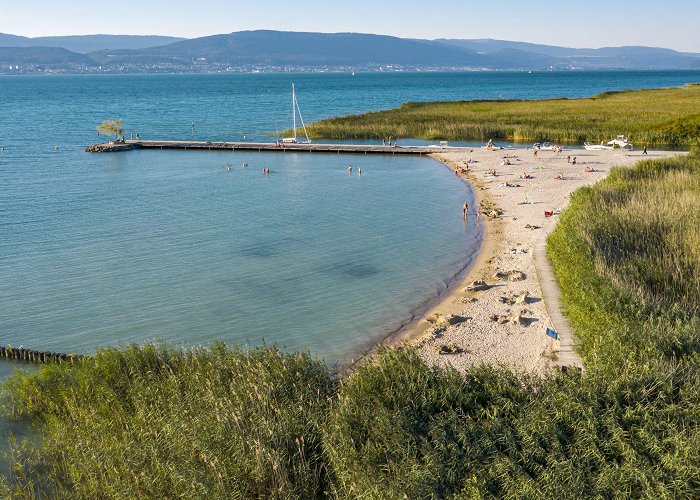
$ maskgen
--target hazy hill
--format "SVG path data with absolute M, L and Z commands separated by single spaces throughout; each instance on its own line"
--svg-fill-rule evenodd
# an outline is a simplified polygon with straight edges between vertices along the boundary
M 78 54 L 59 47 L 0 47 L 0 67 L 6 65 L 35 65 L 53 68 L 58 68 L 68 66 L 76 66 L 88 67 L 96 65 L 95 61 L 88 56 L 82 54 Z
M 529 69 L 545 69 L 550 66 L 559 69 L 567 69 L 571 68 L 586 69 L 680 69 L 697 67 L 700 58 L 700 54 L 679 52 L 671 49 L 640 46 L 606 47 L 596 49 L 588 48 L 571 48 L 512 41 L 488 39 L 439 39 L 434 42 L 478 52 L 490 59 L 500 59 L 504 53 L 512 53 L 517 50 L 524 57 L 522 60 L 525 66 L 532 65 Z
M 427 40 L 405 39 L 390 36 L 352 33 L 318 33 L 260 30 L 237 32 L 191 39 L 154 36 L 130 36 L 102 35 L 28 38 L 0 33 L 0 47 L 7 48 L 0 64 L 23 65 L 41 64 L 59 67 L 66 65 L 65 71 L 75 71 L 75 64 L 94 68 L 86 71 L 181 71 L 217 71 L 233 69 L 248 69 L 252 66 L 263 68 L 352 68 L 375 69 L 380 67 L 450 69 L 466 68 L 510 70 L 585 69 L 700 69 L 700 55 L 659 48 L 634 46 L 579 49 L 510 41 L 485 39 L 465 40 L 451 39 Z M 34 48 L 24 52 L 18 48 Z
M 97 61 L 104 63 L 140 61 L 186 62 L 201 59 L 214 63 L 248 65 L 356 66 L 369 64 L 439 66 L 469 66 L 480 67 L 486 65 L 487 59 L 471 50 L 455 47 L 449 47 L 426 40 L 411 40 L 388 36 L 351 33 L 326 34 L 322 33 L 285 32 L 261 30 L 238 32 L 186 40 L 160 47 L 137 50 L 103 51 L 92 55 Z
M 75 52 L 85 54 L 96 51 L 102 50 L 125 49 L 138 49 L 168 44 L 184 40 L 183 38 L 149 35 L 145 36 L 131 35 L 86 35 L 41 37 L 31 38 L 0 33 L 0 47 L 60 47 Z

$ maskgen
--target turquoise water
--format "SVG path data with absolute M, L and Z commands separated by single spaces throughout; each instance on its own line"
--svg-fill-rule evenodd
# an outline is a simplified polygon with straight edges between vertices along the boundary
M 298 154 L 141 151 L 108 155 L 85 154 L 84 147 L 97 140 L 94 126 L 105 119 L 122 117 L 128 133 L 139 132 L 142 138 L 234 140 L 266 138 L 290 124 L 289 87 L 294 80 L 306 122 L 330 116 L 386 108 L 413 100 L 573 97 L 609 90 L 677 85 L 700 80 L 697 72 L 515 73 L 310 74 L 0 77 L 0 214 L 0 343 L 70 352 L 146 339 L 163 339 L 179 345 L 207 344 L 213 340 L 258 344 L 263 340 L 293 349 L 307 349 L 331 362 L 342 362 L 388 332 L 402 325 L 440 293 L 476 251 L 480 240 L 475 221 L 461 221 L 461 204 L 474 199 L 470 187 L 431 159 Z M 270 176 L 262 176 L 262 167 L 272 168 Z M 349 163 L 356 167 L 351 176 L 345 170 Z
M 85 169 L 56 176 L 48 172 L 32 183 L 45 194 L 17 199 L 10 207 L 12 219 L 10 238 L 4 241 L 0 275 L 11 277 L 0 284 L 4 308 L 0 321 L 4 342 L 82 352 L 100 345 L 159 338 L 176 343 L 200 344 L 219 339 L 234 343 L 257 343 L 262 339 L 294 349 L 309 349 L 326 359 L 338 360 L 388 329 L 397 328 L 420 303 L 440 291 L 476 246 L 476 224 L 464 224 L 459 209 L 465 198 L 473 200 L 468 186 L 437 162 L 418 158 L 366 157 L 338 159 L 337 155 L 249 154 L 206 152 L 136 151 L 125 154 L 95 155 Z M 347 161 L 363 168 L 362 176 L 345 172 Z M 262 175 L 264 165 L 272 169 L 269 176 Z M 231 172 L 224 166 L 233 161 Z

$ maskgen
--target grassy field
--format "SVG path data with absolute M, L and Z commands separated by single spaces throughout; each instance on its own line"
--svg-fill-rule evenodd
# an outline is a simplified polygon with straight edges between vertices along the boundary
M 0 481 L 1 498 L 397 498 L 700 498 L 700 280 L 700 153 L 684 157 L 643 162 L 631 170 L 614 169 L 605 181 L 576 192 L 548 243 L 566 310 L 575 329 L 586 366 L 586 373 L 552 374 L 545 378 L 520 376 L 499 368 L 477 367 L 464 374 L 426 366 L 412 349 L 384 350 L 344 379 L 336 380 L 323 364 L 304 354 L 284 354 L 274 349 L 230 350 L 221 345 L 182 353 L 158 345 L 106 350 L 75 365 L 46 366 L 34 374 L 17 373 L 3 388 L 5 413 L 35 423 L 43 438 L 40 442 L 16 444 L 11 453 L 12 473 Z
M 682 88 L 677 88 L 603 93 L 590 98 L 528 101 L 476 101 L 409 103 L 395 109 L 323 120 L 306 127 L 313 138 L 356 139 L 420 138 L 430 140 L 478 140 L 499 139 L 522 143 L 545 139 L 560 143 L 581 144 L 585 141 L 599 142 L 620 134 L 628 134 L 635 146 L 688 146 L 696 143 L 700 134 L 700 85 L 688 85 Z

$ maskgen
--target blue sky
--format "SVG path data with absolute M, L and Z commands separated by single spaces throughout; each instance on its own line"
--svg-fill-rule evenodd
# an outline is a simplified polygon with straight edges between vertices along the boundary
M 106 1 L 68 0 L 49 2 L 45 0 L 0 0 L 0 32 L 31 36 L 104 33 L 117 34 L 155 34 L 193 37 L 251 29 L 334 32 L 349 31 L 419 38 L 494 38 L 579 47 L 593 47 L 627 45 L 650 45 L 700 53 L 700 35 L 696 26 L 700 21 L 700 0 L 637 1 L 621 0 L 570 2 L 565 0 L 528 2 L 511 0 L 502 1 L 440 0 L 354 0 L 350 1 L 310 0 L 214 0 L 210 1 L 154 0 L 128 0 Z

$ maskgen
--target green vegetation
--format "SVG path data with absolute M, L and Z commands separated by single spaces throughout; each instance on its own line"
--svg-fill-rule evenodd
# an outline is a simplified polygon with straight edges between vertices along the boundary
M 313 138 L 352 139 L 419 138 L 430 140 L 478 140 L 499 139 L 523 143 L 546 139 L 559 143 L 580 144 L 585 141 L 599 142 L 620 134 L 628 134 L 636 146 L 688 146 L 696 143 L 700 133 L 700 85 L 688 85 L 678 88 L 603 93 L 590 98 L 574 99 L 556 99 L 532 101 L 477 101 L 409 103 L 395 109 L 323 120 L 306 127 Z
M 106 121 L 97 127 L 98 132 L 107 135 L 114 135 L 116 140 L 123 136 L 124 130 L 121 119 L 117 120 L 112 120 Z
M 700 193 L 700 156 L 696 150 L 690 156 L 641 162 L 633 169 L 613 169 L 606 180 L 592 187 L 580 189 L 572 196 L 570 208 L 564 213 L 555 232 L 550 237 L 548 249 L 564 294 L 562 298 L 568 316 L 576 327 L 580 351 L 588 365 L 603 363 L 611 370 L 619 369 L 630 363 L 651 363 L 659 359 L 671 363 L 697 362 L 700 349 Z
M 327 480 L 321 446 L 320 419 L 325 413 L 333 387 L 327 367 L 303 354 L 285 355 L 273 349 L 256 349 L 245 353 L 220 346 L 183 353 L 153 346 L 133 347 L 121 352 L 114 349 L 101 350 L 93 357 L 77 364 L 47 365 L 34 375 L 16 375 L 8 385 L 13 416 L 32 419 L 42 427 L 42 443 L 14 450 L 14 471 L 0 497 L 102 498 L 230 498 L 234 494 L 240 498 L 313 498 L 321 495 Z
M 11 454 L 12 472 L 0 485 L 2 497 L 149 498 L 461 498 L 696 498 L 700 496 L 700 207 L 700 152 L 685 157 L 643 162 L 633 169 L 614 169 L 605 181 L 576 193 L 548 243 L 567 311 L 578 336 L 587 372 L 531 377 L 482 366 L 463 374 L 426 366 L 412 349 L 384 350 L 344 379 L 335 380 L 324 365 L 304 354 L 283 354 L 272 348 L 228 351 L 223 345 L 182 353 L 155 346 L 108 349 L 75 365 L 45 366 L 34 374 L 17 373 L 5 386 L 5 410 L 14 417 L 30 419 L 40 427 L 42 442 L 16 445 Z

